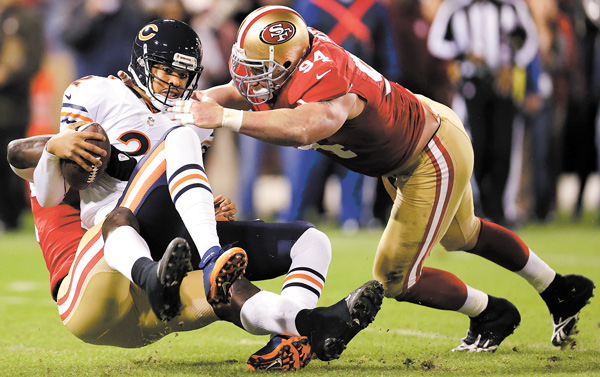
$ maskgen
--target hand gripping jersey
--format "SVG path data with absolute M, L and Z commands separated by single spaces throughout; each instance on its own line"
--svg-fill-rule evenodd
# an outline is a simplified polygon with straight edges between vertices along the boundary
M 349 169 L 371 176 L 382 176 L 395 170 L 402 165 L 413 152 L 423 131 L 424 119 L 424 110 L 418 99 L 409 91 L 396 83 L 390 82 L 379 73 L 356 57 L 333 42 L 324 34 L 309 27 L 312 38 L 312 47 L 310 52 L 300 63 L 280 92 L 271 108 L 294 108 L 306 103 L 331 100 L 348 93 L 355 93 L 366 101 L 366 107 L 360 116 L 346 122 L 334 135 L 312 144 L 311 148 L 326 154 Z
M 83 120 L 97 122 L 105 129 L 113 146 L 139 159 L 147 153 L 161 138 L 167 130 L 177 125 L 166 113 L 159 112 L 146 102 L 133 90 L 118 80 L 95 76 L 87 76 L 74 82 L 65 90 L 61 113 L 61 129 L 72 123 Z M 84 227 L 90 228 L 99 222 L 114 208 L 127 184 L 104 173 L 101 179 L 80 192 L 81 202 L 81 217 Z M 201 129 L 197 127 L 190 127 L 196 132 L 202 144 L 203 151 L 211 145 L 214 131 Z

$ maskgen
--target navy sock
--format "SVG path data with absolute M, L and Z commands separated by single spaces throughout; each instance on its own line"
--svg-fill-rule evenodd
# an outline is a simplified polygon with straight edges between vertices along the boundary
M 151 259 L 146 257 L 142 257 L 137 260 L 133 265 L 131 273 L 133 282 L 139 286 L 146 291 L 150 288 L 148 284 L 156 283 L 159 280 L 155 279 L 148 279 L 153 273 L 155 278 L 158 264 Z
M 306 336 L 310 338 L 310 330 L 311 326 L 309 320 L 309 316 L 310 310 L 308 309 L 302 309 L 297 315 L 295 319 L 295 324 L 299 334 L 302 336 Z

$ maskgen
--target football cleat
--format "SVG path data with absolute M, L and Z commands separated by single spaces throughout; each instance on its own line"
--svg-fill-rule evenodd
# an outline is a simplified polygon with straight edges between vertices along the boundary
M 548 306 L 550 312 L 553 325 L 553 332 L 551 337 L 551 341 L 554 346 L 563 347 L 571 343 L 572 340 L 571 335 L 576 334 L 576 327 L 581 309 L 586 306 L 593 295 L 593 291 L 595 287 L 593 281 L 583 276 L 577 275 L 568 275 L 564 276 L 557 275 L 557 277 L 549 287 L 541 295 Z
M 203 259 L 200 267 L 204 272 L 204 279 L 205 291 L 208 303 L 212 306 L 220 304 L 228 304 L 231 299 L 231 287 L 233 283 L 244 275 L 247 264 L 247 254 L 242 248 L 234 247 L 226 250 L 222 249 L 218 249 L 215 247 L 207 252 Z
M 309 363 L 312 358 L 312 351 L 307 337 L 303 336 L 291 336 L 276 335 L 267 344 L 267 345 L 249 357 L 247 364 L 249 370 L 284 371 L 290 371 L 302 369 Z
M 344 299 L 329 307 L 320 307 L 310 310 L 308 314 L 308 320 L 311 328 L 309 339 L 313 351 L 320 360 L 327 361 L 338 359 L 349 343 L 356 335 L 373 321 L 381 306 L 384 295 L 384 289 L 382 284 L 375 279 L 364 284 L 352 292 Z
M 156 276 L 157 284 L 147 284 L 155 289 L 148 289 L 147 294 L 152 309 L 159 319 L 163 321 L 168 321 L 180 314 L 181 308 L 181 303 L 179 289 L 183 279 L 191 269 L 191 251 L 188 243 L 185 239 L 177 237 L 171 241 L 157 265 Z
M 519 312 L 515 306 L 507 300 L 490 296 L 486 309 L 482 313 L 475 317 L 470 317 L 470 326 L 466 335 L 459 346 L 450 351 L 454 352 L 495 352 L 503 340 L 514 332 L 520 323 L 521 318 Z

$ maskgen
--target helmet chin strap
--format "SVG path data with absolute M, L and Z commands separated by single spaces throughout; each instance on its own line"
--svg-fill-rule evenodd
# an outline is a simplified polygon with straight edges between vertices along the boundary
M 269 48 L 269 61 L 268 65 L 269 69 L 269 79 L 267 82 L 269 94 L 268 96 L 268 100 L 270 100 L 273 96 L 275 88 L 273 81 L 273 73 L 275 69 L 275 65 L 274 46 L 270 45 Z
M 175 86 L 157 77 L 151 73 L 148 74 L 149 80 L 148 84 L 144 91 L 149 95 L 152 105 L 159 110 L 165 112 L 168 108 L 173 106 L 175 101 L 181 99 L 185 94 L 185 89 L 183 95 L 177 98 L 170 98 L 167 96 L 171 93 L 171 89 L 175 87 Z M 158 80 L 163 83 L 168 85 L 169 89 L 166 96 L 155 92 L 152 86 L 152 80 Z
M 172 106 L 173 100 L 174 99 L 169 99 L 164 96 L 158 94 L 150 95 L 150 99 L 153 106 L 162 112 L 166 112 L 168 108 Z

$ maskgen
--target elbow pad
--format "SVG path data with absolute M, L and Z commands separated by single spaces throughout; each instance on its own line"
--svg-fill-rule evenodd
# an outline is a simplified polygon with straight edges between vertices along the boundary
M 60 170 L 60 159 L 56 156 L 50 153 L 44 148 L 39 161 L 34 171 L 33 177 L 36 190 L 36 196 L 40 205 L 45 208 L 56 206 L 62 201 L 69 188 Z

